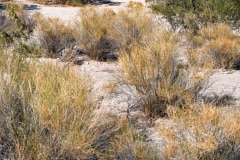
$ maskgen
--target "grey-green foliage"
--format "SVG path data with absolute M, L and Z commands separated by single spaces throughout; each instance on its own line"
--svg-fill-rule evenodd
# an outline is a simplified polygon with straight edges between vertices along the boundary
M 35 27 L 36 23 L 34 19 L 21 9 L 17 4 L 13 3 L 8 3 L 6 6 L 6 10 L 2 11 L 0 11 L 0 45 L 6 47 L 14 46 L 14 50 L 18 53 L 25 54 L 30 54 L 34 53 L 34 54 L 38 52 L 35 47 L 34 44 L 27 43 L 28 40 L 29 42 L 30 35 L 33 31 Z
M 190 29 L 195 33 L 200 27 L 209 23 L 217 23 L 224 22 L 230 25 L 235 27 L 239 27 L 240 13 L 240 0 L 149 0 L 153 2 L 152 4 L 152 9 L 164 15 L 172 26 L 174 30 L 181 28 Z
M 23 13 L 19 13 L 16 10 L 17 5 L 9 3 L 7 6 L 6 11 L 0 11 L 0 15 L 1 19 L 0 24 L 0 33 L 1 41 L 4 42 L 8 42 L 6 43 L 12 42 L 18 39 L 27 39 L 29 34 L 32 32 L 35 25 L 35 21 L 29 16 L 28 15 Z

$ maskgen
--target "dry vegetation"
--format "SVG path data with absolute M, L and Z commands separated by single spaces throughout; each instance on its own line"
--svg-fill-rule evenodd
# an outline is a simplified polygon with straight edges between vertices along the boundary
M 1 45 L 6 44 L 12 43 L 18 39 L 22 38 L 25 39 L 26 39 L 28 34 L 30 34 L 33 30 L 35 26 L 35 22 L 27 13 L 23 11 L 23 6 L 21 5 L 17 5 L 13 3 L 9 3 L 5 6 L 7 7 L 6 11 L 4 11 L 0 10 L 0 18 L 1 16 L 0 25 L 0 39 L 2 43 Z
M 48 63 L 40 63 L 34 60 L 27 62 L 26 59 L 15 56 L 9 56 L 8 53 L 1 50 L 1 62 L 0 69 L 1 73 L 0 86 L 0 97 L 1 117 L 0 126 L 2 147 L 0 156 L 4 159 L 71 159 L 94 159 L 98 158 L 105 159 L 113 159 L 118 157 L 121 159 L 128 159 L 132 157 L 139 159 L 154 156 L 149 154 L 142 142 L 133 133 L 126 120 L 118 121 L 110 115 L 100 117 L 93 112 L 96 106 L 91 97 L 91 84 L 87 76 L 79 77 L 74 70 L 64 68 Z
M 76 42 L 76 41 L 73 35 L 73 29 L 68 25 L 64 25 L 64 23 L 58 19 L 46 18 L 42 16 L 42 15 L 38 13 L 34 17 L 38 23 L 37 28 L 36 26 L 37 41 L 39 49 L 41 49 L 42 53 L 43 56 L 47 57 L 56 58 L 61 56 L 61 51 L 66 48 L 72 48 Z
M 232 69 L 233 67 L 234 62 L 236 61 L 239 56 L 240 52 L 240 44 L 239 37 L 233 34 L 230 27 L 230 26 L 227 25 L 222 23 L 220 24 L 212 24 L 206 27 L 203 27 L 199 32 L 194 38 L 193 44 L 194 46 L 194 52 L 201 54 L 209 59 L 207 63 L 211 63 L 212 60 L 213 68 L 221 68 Z
M 116 12 L 109 10 L 96 10 L 92 8 L 83 8 L 72 26 L 64 24 L 58 19 L 47 19 L 40 15 L 34 15 L 37 23 L 35 39 L 37 40 L 35 45 L 26 45 L 34 28 L 33 21 L 10 15 L 25 15 L 13 7 L 7 12 L 1 12 L 0 29 L 2 45 L 0 51 L 0 134 L 1 150 L 0 159 L 135 159 L 157 159 L 156 153 L 148 147 L 142 138 L 135 135 L 131 124 L 126 118 L 116 118 L 116 115 L 105 115 L 100 116 L 95 113 L 96 105 L 91 94 L 91 81 L 86 75 L 78 76 L 74 70 L 47 63 L 40 63 L 34 60 L 26 60 L 26 56 L 35 55 L 35 50 L 43 56 L 57 58 L 61 56 L 63 50 L 70 49 L 76 55 L 75 48 L 80 49 L 92 59 L 103 61 L 110 59 L 119 60 L 123 73 L 124 80 L 135 86 L 140 95 L 140 100 L 149 118 L 167 117 L 166 119 L 160 118 L 160 121 L 167 122 L 157 126 L 160 135 L 166 138 L 163 158 L 168 159 L 232 159 L 237 157 L 239 153 L 240 139 L 239 135 L 240 121 L 239 113 L 229 114 L 211 104 L 198 104 L 197 93 L 202 81 L 209 72 L 216 68 L 232 69 L 240 53 L 240 45 L 239 36 L 232 34 L 230 26 L 223 24 L 216 24 L 201 28 L 196 34 L 190 36 L 185 33 L 177 33 L 162 29 L 154 23 L 152 13 L 145 10 L 144 6 L 138 3 L 129 3 L 127 9 Z M 107 93 L 117 93 L 117 81 L 103 86 Z M 5 33 L 9 34 L 11 39 L 9 41 Z M 185 47 L 181 45 L 186 41 Z M 203 76 L 198 76 L 200 71 Z M 14 46 L 15 50 L 10 49 Z
M 127 8 L 116 13 L 111 10 L 98 10 L 91 8 L 81 9 L 80 13 L 77 20 L 75 29 L 77 29 L 74 34 L 78 43 L 78 45 L 82 47 L 91 58 L 99 60 L 113 59 L 118 57 L 118 52 L 122 49 L 127 49 L 131 43 L 137 43 L 139 44 L 147 40 L 148 33 L 152 33 L 153 23 L 150 15 L 144 11 L 144 6 L 139 3 L 130 3 Z
M 170 108 L 168 111 L 172 124 L 163 122 L 158 124 L 158 130 L 159 134 L 165 137 L 166 146 L 165 147 L 165 159 L 199 159 L 205 160 L 210 159 L 239 159 L 239 149 L 240 143 L 239 134 L 240 124 L 239 113 L 232 114 L 224 111 L 220 108 L 216 108 L 215 106 L 209 104 L 201 107 L 193 105 L 191 105 L 183 109 Z
M 120 62 L 124 74 L 126 78 L 131 84 L 135 85 L 137 89 L 142 95 L 142 100 L 144 105 L 146 106 L 145 109 L 149 116 L 162 116 L 166 115 L 166 111 L 167 105 L 182 106 L 186 101 L 190 102 L 192 98 L 192 89 L 194 85 L 190 81 L 192 75 L 190 65 L 186 62 L 181 62 L 176 60 L 178 53 L 177 34 L 165 31 L 162 31 L 149 42 L 149 43 L 144 46 L 136 45 L 131 46 L 128 51 L 121 53 Z

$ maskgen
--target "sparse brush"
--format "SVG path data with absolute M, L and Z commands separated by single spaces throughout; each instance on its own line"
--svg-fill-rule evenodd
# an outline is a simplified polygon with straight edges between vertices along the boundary
M 147 44 L 149 41 L 149 35 L 153 34 L 156 28 L 156 26 L 154 26 L 153 19 L 153 15 L 145 9 L 143 5 L 140 3 L 134 2 L 130 2 L 125 10 L 119 10 L 115 25 L 115 29 L 118 33 L 120 35 L 117 40 L 119 43 L 121 49 L 126 49 L 132 44 L 137 43 L 141 45 Z
M 25 40 L 27 40 L 35 27 L 35 23 L 34 19 L 30 16 L 23 10 L 23 6 L 13 3 L 8 3 L 6 9 L 6 11 L 0 11 L 0 19 L 1 17 L 0 24 L 0 37 L 1 45 L 9 46 L 10 45 L 14 43 L 18 43 L 23 44 Z
M 161 13 L 168 21 L 171 25 L 172 29 L 177 30 L 182 29 L 186 29 L 196 34 L 198 30 L 202 27 L 207 25 L 210 23 L 214 24 L 221 23 L 226 23 L 239 29 L 239 20 L 240 14 L 239 10 L 240 4 L 238 0 L 227 0 L 223 1 L 219 0 L 211 1 L 200 0 L 196 1 L 182 0 L 175 1 L 171 0 L 149 0 L 153 10 Z
M 146 143 L 144 138 L 143 135 L 137 134 L 137 135 L 132 131 L 131 127 L 128 122 L 124 122 L 121 129 L 122 134 L 119 137 L 119 141 L 115 141 L 116 146 L 118 146 L 118 154 L 116 158 L 123 159 L 147 159 L 151 160 L 158 159 L 158 156 L 156 150 L 150 145 Z
M 113 11 L 109 10 L 98 11 L 92 8 L 86 8 L 81 10 L 79 16 L 78 20 L 75 21 L 76 27 L 74 28 L 80 28 L 75 31 L 76 38 L 79 46 L 82 46 L 83 48 L 86 52 L 92 59 L 101 60 L 107 59 L 112 57 L 109 56 L 113 56 L 117 57 L 114 54 L 117 49 L 117 43 L 113 34 L 114 32 L 113 27 L 114 23 L 114 19 L 116 15 Z
M 29 63 L 24 59 L 18 57 L 6 56 L 6 53 L 1 53 L 1 59 L 3 62 L 0 67 L 1 71 L 1 89 L 0 93 L 1 97 L 1 118 L 2 116 L 1 123 L 2 139 L 4 139 L 4 143 L 12 148 L 10 153 L 5 157 L 10 159 L 11 155 L 17 159 L 44 159 L 53 157 L 57 158 L 76 157 L 77 152 L 91 150 L 91 141 L 94 137 L 94 135 L 88 132 L 92 121 L 94 120 L 93 113 L 94 106 L 92 100 L 90 102 L 89 79 L 82 77 L 78 77 L 74 71 L 64 69 L 59 66 L 55 66 L 51 64 L 40 64 L 33 62 Z M 87 154 L 86 156 L 91 156 Z

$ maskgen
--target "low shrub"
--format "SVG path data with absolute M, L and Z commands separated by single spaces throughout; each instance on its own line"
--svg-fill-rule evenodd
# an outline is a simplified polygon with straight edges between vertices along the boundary
M 76 28 L 74 36 L 75 35 L 79 46 L 83 46 L 82 47 L 89 56 L 93 59 L 99 60 L 103 60 L 108 58 L 108 56 L 114 56 L 115 51 L 119 48 L 117 48 L 117 43 L 113 35 L 114 32 L 113 27 L 114 18 L 116 15 L 113 11 L 109 10 L 98 11 L 92 8 L 85 8 L 87 9 L 82 9 L 78 18 L 79 20 L 76 21 Z
M 94 1 L 88 0 L 32 0 L 34 1 L 38 2 L 37 3 L 50 5 L 54 5 L 59 4 L 66 5 L 81 6 L 84 4 L 90 3 Z
M 126 10 L 121 10 L 118 12 L 118 16 L 116 21 L 119 23 L 115 24 L 115 29 L 118 33 L 120 35 L 118 41 L 119 43 L 120 41 L 120 48 L 126 50 L 132 43 L 136 43 L 142 45 L 147 44 L 149 40 L 149 35 L 153 34 L 156 30 L 156 25 L 154 25 L 153 18 L 153 14 L 147 10 L 145 8 L 142 3 L 130 2 L 127 7 Z
M 217 23 L 226 23 L 232 26 L 238 28 L 239 24 L 240 10 L 239 12 L 240 2 L 237 0 L 224 0 L 226 1 L 218 0 L 213 1 L 197 0 L 180 0 L 176 1 L 170 0 L 147 0 L 152 2 L 152 6 L 153 10 L 161 13 L 169 22 L 174 30 L 176 30 L 180 28 L 187 29 L 195 33 L 203 26 L 205 26 L 210 23 L 216 24 Z

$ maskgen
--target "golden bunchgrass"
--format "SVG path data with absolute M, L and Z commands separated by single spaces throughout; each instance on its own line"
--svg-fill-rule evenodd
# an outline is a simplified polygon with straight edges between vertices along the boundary
M 109 52 L 116 54 L 121 50 L 126 49 L 133 43 L 143 44 L 148 41 L 148 34 L 153 32 L 153 21 L 150 13 L 146 12 L 141 4 L 132 2 L 126 9 L 122 9 L 117 12 L 107 9 L 98 9 L 91 7 L 87 7 L 80 10 L 80 12 L 75 21 L 75 27 L 74 34 L 79 46 L 81 46 L 91 58 L 99 60 L 103 56 Z
M 199 32 L 199 34 L 194 37 L 194 49 L 193 54 L 199 54 L 203 56 L 203 58 L 202 63 L 209 68 L 222 68 L 231 69 L 233 64 L 236 60 L 238 57 L 240 53 L 240 42 L 238 37 L 234 34 L 233 35 L 231 28 L 227 25 L 222 23 L 220 24 L 211 24 L 207 26 L 202 28 Z M 204 63 L 205 58 L 208 61 Z
M 173 107 L 168 109 L 169 115 L 171 122 L 158 126 L 159 134 L 166 138 L 165 155 L 166 159 L 174 158 L 181 159 L 224 159 L 235 154 L 231 149 L 238 146 L 240 142 L 239 136 L 239 113 L 233 114 L 225 111 L 212 105 L 206 105 L 201 107 L 196 105 L 191 105 L 183 109 L 177 109 Z M 170 147 L 174 146 L 174 150 Z
M 37 35 L 37 41 L 39 48 L 42 52 L 42 56 L 47 57 L 55 58 L 59 58 L 60 57 L 60 53 L 63 49 L 68 48 L 72 49 L 75 43 L 75 39 L 73 35 L 73 28 L 68 24 L 63 23 L 60 19 L 54 18 L 46 18 L 39 13 L 35 13 L 34 17 L 37 23 L 36 31 Z

